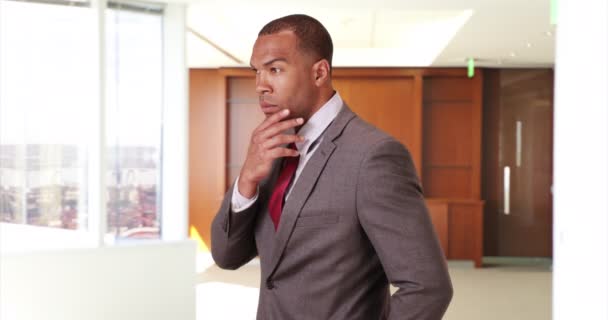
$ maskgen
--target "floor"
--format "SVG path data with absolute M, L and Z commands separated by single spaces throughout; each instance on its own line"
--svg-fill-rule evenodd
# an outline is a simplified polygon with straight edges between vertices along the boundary
M 475 269 L 469 261 L 450 261 L 449 266 L 455 293 L 444 319 L 451 320 L 470 320 L 477 319 L 510 320 L 514 319 L 523 320 L 551 320 L 551 282 L 552 274 L 550 261 L 539 259 L 520 259 L 486 258 L 482 269 Z M 236 319 L 240 320 L 255 319 L 259 285 L 259 263 L 255 260 L 236 271 L 222 270 L 215 266 L 209 256 L 201 255 L 198 262 L 197 293 L 197 320 L 218 319 Z

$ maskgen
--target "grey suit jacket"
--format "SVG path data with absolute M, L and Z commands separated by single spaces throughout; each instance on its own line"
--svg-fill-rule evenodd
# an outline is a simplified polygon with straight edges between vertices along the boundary
M 261 266 L 261 281 L 257 319 L 272 320 L 307 319 L 313 320 L 332 319 L 364 320 L 387 319 L 441 319 L 452 297 L 452 287 L 445 261 L 428 215 L 418 178 L 409 153 L 402 144 L 359 118 L 345 105 L 325 133 L 323 140 L 303 170 L 284 207 L 276 233 L 267 210 L 267 203 L 278 175 L 279 161 L 275 162 L 272 175 L 260 184 L 258 201 L 247 210 L 237 213 L 231 212 L 232 187 L 226 194 L 221 207 L 212 224 L 212 255 L 218 266 L 227 269 L 237 269 L 259 255 Z M 391 297 L 388 283 L 392 284 L 399 289 Z

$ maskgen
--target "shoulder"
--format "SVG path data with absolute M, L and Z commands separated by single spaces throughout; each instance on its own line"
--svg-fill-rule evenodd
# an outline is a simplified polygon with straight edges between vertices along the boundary
M 364 157 L 380 152 L 391 152 L 409 153 L 404 145 L 396 139 L 380 129 L 362 119 L 358 116 L 354 116 L 344 129 L 341 136 L 336 140 L 336 144 L 344 150 L 348 150 L 354 154 L 358 154 Z

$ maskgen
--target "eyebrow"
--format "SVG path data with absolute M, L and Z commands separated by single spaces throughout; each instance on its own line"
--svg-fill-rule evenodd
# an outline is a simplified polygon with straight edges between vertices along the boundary
M 276 62 L 283 61 L 281 62 L 286 62 L 288 61 L 284 58 L 276 58 L 274 59 L 273 59 L 264 63 L 263 62 L 263 66 L 267 66 L 272 64 Z M 250 65 L 252 69 L 256 69 L 251 63 L 250 64 Z

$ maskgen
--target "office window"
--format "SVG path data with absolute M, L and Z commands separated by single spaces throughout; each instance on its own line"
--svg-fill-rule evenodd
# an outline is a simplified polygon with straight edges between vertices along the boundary
M 87 160 L 90 141 L 91 113 L 99 107 L 95 98 L 98 86 L 96 52 L 96 31 L 92 22 L 95 14 L 87 2 L 75 2 L 70 6 L 59 3 L 38 3 L 11 1 L 0 1 L 0 211 L 0 221 L 13 223 L 69 229 L 87 229 L 88 210 L 87 205 L 87 183 L 88 179 Z
M 99 21 L 99 8 L 86 1 L 42 0 L 17 1 L 1 0 L 0 5 L 0 222 L 86 231 L 106 230 L 105 241 L 132 239 L 157 239 L 161 238 L 162 154 L 164 87 L 163 39 L 164 5 L 135 2 L 107 2 L 103 20 Z M 101 214 L 99 207 L 106 207 L 105 229 L 94 222 Z M 96 170 L 95 159 L 105 159 L 103 179 Z M 101 204 L 96 195 L 100 185 L 105 193 Z M 101 148 L 100 132 L 104 135 L 105 147 Z M 100 110 L 104 110 L 105 121 L 100 122 Z M 100 36 L 104 43 L 100 51 Z
M 106 40 L 107 138 L 107 233 L 116 239 L 143 238 L 160 238 L 160 195 L 162 123 L 163 83 L 163 24 L 162 7 L 133 3 L 109 3 L 106 12 Z

